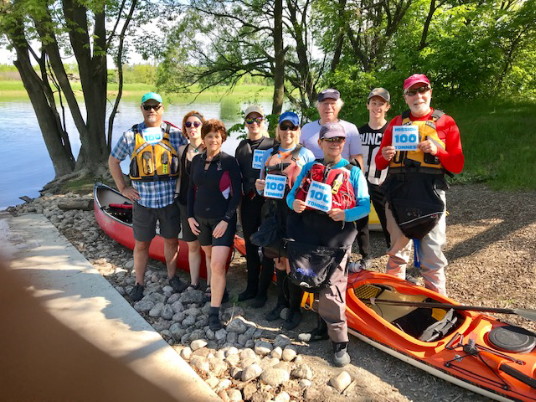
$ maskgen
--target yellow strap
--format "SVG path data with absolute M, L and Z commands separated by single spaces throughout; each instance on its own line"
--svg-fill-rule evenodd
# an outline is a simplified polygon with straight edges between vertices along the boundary
M 301 307 L 306 310 L 313 310 L 314 297 L 314 293 L 312 293 L 304 291 L 303 294 L 301 303 Z

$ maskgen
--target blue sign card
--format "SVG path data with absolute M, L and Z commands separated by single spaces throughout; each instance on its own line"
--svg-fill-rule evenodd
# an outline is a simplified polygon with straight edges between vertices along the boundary
M 252 167 L 255 169 L 261 169 L 265 154 L 266 150 L 260 150 L 256 149 L 254 151 L 252 163 Z
M 269 174 L 265 178 L 265 183 L 264 196 L 269 198 L 282 199 L 285 193 L 286 181 L 287 180 L 286 176 Z
M 393 126 L 393 138 L 392 143 L 397 151 L 415 151 L 420 141 L 418 126 L 414 125 L 405 125 L 401 126 Z
M 147 127 L 143 129 L 142 134 L 145 141 L 151 144 L 153 144 L 157 143 L 161 141 L 163 137 L 163 133 L 161 128 L 159 127 Z
M 330 185 L 323 183 L 312 181 L 309 188 L 305 202 L 306 206 L 315 209 L 326 212 L 330 211 L 332 208 L 332 189 Z

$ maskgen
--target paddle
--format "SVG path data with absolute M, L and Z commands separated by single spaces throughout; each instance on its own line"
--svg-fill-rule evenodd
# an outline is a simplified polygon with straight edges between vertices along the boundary
M 536 321 L 536 310 L 532 309 L 517 309 L 500 308 L 476 306 L 458 305 L 435 302 L 418 302 L 395 300 L 385 300 L 373 298 L 369 298 L 371 304 L 387 304 L 404 306 L 408 306 L 428 308 L 451 308 L 457 310 L 464 310 L 499 313 L 506 314 L 513 314 L 518 315 L 529 320 Z

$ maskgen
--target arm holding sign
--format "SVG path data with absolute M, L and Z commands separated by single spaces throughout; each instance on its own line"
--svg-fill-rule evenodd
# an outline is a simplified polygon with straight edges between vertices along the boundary
M 362 218 L 366 216 L 370 213 L 370 199 L 367 182 L 360 168 L 354 166 L 350 173 L 350 181 L 354 188 L 356 200 L 356 206 L 350 209 L 344 210 L 344 221 L 351 222 Z
M 389 161 L 393 158 L 396 153 L 395 147 L 392 144 L 393 126 L 400 125 L 402 121 L 401 116 L 397 116 L 391 120 L 385 131 L 383 135 L 381 144 L 377 154 L 375 158 L 376 166 L 376 170 L 382 170 L 388 167 Z

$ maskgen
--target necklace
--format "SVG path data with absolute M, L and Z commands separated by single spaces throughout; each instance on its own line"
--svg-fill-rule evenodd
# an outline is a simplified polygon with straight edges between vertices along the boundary
M 194 153 L 199 153 L 199 149 L 205 144 L 201 143 L 198 147 L 196 147 L 192 144 L 190 142 L 190 145 L 193 149 Z

